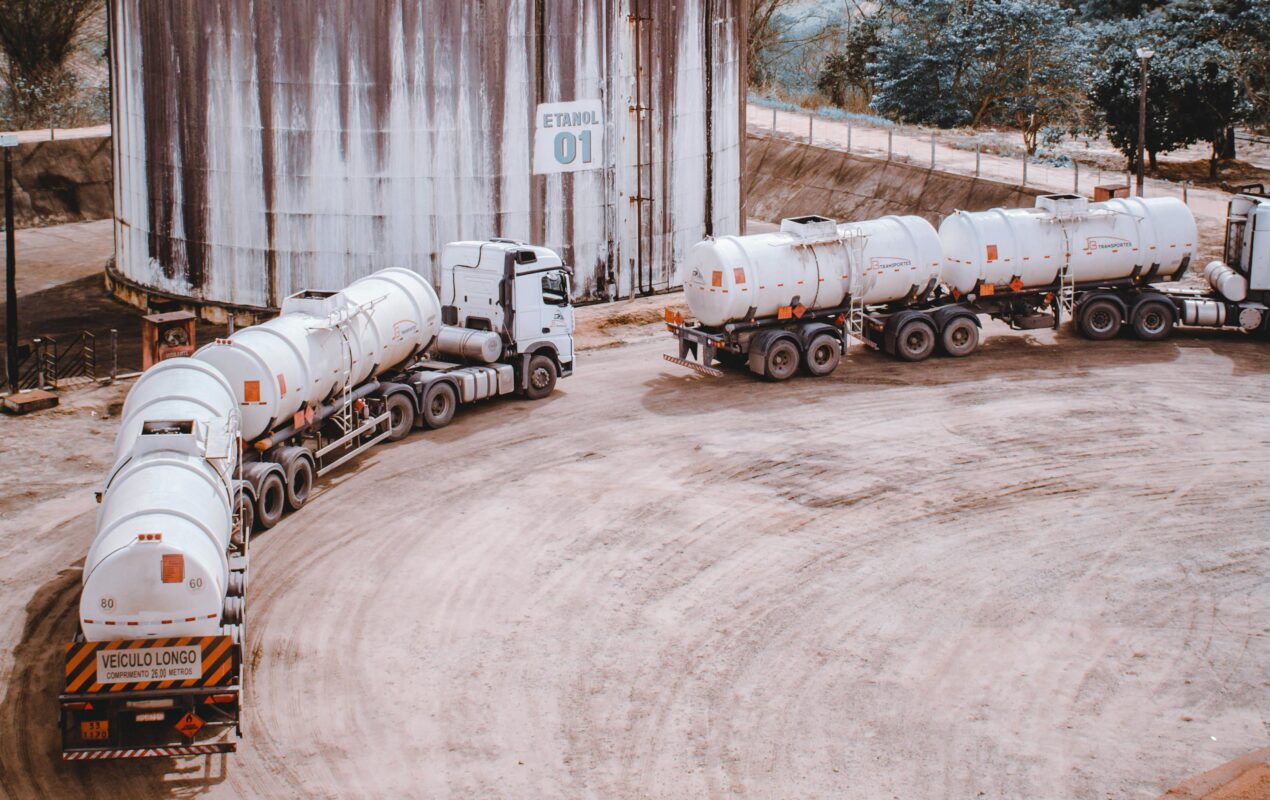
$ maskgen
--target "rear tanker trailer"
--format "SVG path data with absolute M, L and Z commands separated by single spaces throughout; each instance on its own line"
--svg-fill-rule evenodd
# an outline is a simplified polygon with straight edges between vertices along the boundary
M 775 381 L 791 377 L 800 365 L 812 376 L 832 373 L 846 344 L 853 340 L 908 361 L 922 361 L 938 350 L 952 357 L 968 356 L 978 348 L 983 316 L 1000 320 L 1017 330 L 1057 327 L 1068 318 L 1087 339 L 1111 339 L 1127 326 L 1142 340 L 1164 339 L 1177 326 L 1214 327 L 1266 333 L 1270 266 L 1270 198 L 1241 194 L 1230 201 L 1224 259 L 1205 268 L 1210 290 L 1188 290 L 1172 285 L 1184 276 L 1195 253 L 1198 229 L 1187 206 L 1173 198 L 1133 198 L 1094 203 L 1073 195 L 1039 196 L 1036 208 L 954 213 L 938 229 L 913 216 L 838 225 L 822 216 L 783 220 L 780 233 L 712 239 L 699 244 L 689 253 L 684 291 L 692 319 L 667 311 L 667 326 L 678 340 L 679 354 L 666 359 L 717 376 L 713 361 L 747 366 L 752 372 Z
M 442 299 L 425 279 L 406 269 L 383 269 L 339 291 L 306 291 L 287 298 L 278 317 L 202 348 L 193 357 L 165 360 L 142 375 L 125 402 L 111 469 L 98 496 L 97 533 L 85 563 L 78 635 L 67 647 L 60 719 L 64 760 L 208 754 L 235 750 L 240 726 L 251 531 L 268 528 L 309 501 L 317 478 L 380 442 L 403 439 L 414 428 L 448 425 L 458 405 L 508 393 L 543 399 L 573 367 L 570 273 L 552 251 L 509 240 L 454 243 L 444 249 Z

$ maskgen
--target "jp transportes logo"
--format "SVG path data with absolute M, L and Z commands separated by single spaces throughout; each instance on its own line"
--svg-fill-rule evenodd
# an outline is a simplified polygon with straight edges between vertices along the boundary
M 1110 250 L 1115 251 L 1122 249 L 1128 249 L 1132 246 L 1131 242 L 1120 237 L 1110 236 L 1089 236 L 1086 241 L 1086 245 L 1084 249 L 1089 252 L 1102 251 Z
M 900 270 L 913 267 L 910 259 L 899 257 L 877 256 L 869 259 L 869 271 Z
M 401 320 L 394 323 L 393 332 L 393 341 L 400 341 L 412 336 L 419 330 L 417 323 L 411 320 Z

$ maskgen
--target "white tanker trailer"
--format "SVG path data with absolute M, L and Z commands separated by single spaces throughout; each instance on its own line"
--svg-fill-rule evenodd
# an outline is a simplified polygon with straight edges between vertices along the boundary
M 706 240 L 689 252 L 684 294 L 694 321 L 667 311 L 668 328 L 679 341 L 679 356 L 665 359 L 713 375 L 721 374 L 711 362 L 746 364 L 753 372 L 776 381 L 792 376 L 800 364 L 812 375 L 827 375 L 837 366 L 843 348 L 851 338 L 909 361 L 921 361 L 939 349 L 953 357 L 967 356 L 978 348 L 982 315 L 1022 330 L 1056 326 L 1073 317 L 1080 332 L 1090 339 L 1112 339 L 1127 324 L 1141 340 L 1166 338 L 1176 325 L 1226 328 L 1266 334 L 1270 324 L 1266 303 L 1270 282 L 1270 198 L 1245 193 L 1232 199 L 1228 216 L 1225 259 L 1204 270 L 1212 292 L 1153 285 L 1182 279 L 1193 257 L 1198 239 L 1194 218 L 1184 204 L 1172 198 L 1128 198 L 1093 204 L 1075 195 L 1042 195 L 1034 208 L 955 213 L 943 221 L 938 233 L 917 217 L 897 217 L 840 225 L 819 216 L 784 220 L 780 233 Z
M 860 325 L 865 307 L 896 303 L 922 303 L 937 286 L 942 265 L 942 252 L 936 230 L 920 216 L 897 216 L 840 225 L 824 217 L 808 216 L 783 220 L 779 233 L 720 237 L 699 243 L 690 250 L 685 267 L 684 295 L 697 322 L 690 325 L 668 313 L 667 321 L 681 343 L 679 357 L 666 359 L 698 369 L 687 357 L 701 352 L 702 369 L 716 375 L 710 361 L 745 363 L 756 373 L 778 381 L 791 377 L 801 364 L 813 375 L 827 375 L 837 367 L 843 350 L 843 331 L 853 320 Z
M 67 650 L 60 722 L 65 760 L 208 754 L 234 751 L 239 734 L 249 541 L 252 530 L 269 528 L 309 499 L 315 479 L 379 442 L 404 438 L 417 425 L 437 428 L 450 423 L 457 405 L 511 392 L 535 399 L 550 395 L 559 376 L 571 374 L 573 321 L 568 272 L 554 252 L 508 240 L 454 243 L 443 250 L 442 301 L 428 282 L 410 270 L 388 268 L 336 292 L 304 291 L 285 300 L 279 317 L 202 348 L 192 357 L 164 361 L 144 373 L 127 397 L 115 449 L 115 462 L 100 492 L 96 537 L 85 562 L 78 634 Z

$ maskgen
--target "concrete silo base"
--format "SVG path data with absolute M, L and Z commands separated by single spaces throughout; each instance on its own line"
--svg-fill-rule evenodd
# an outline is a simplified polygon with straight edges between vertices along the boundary
M 113 257 L 107 264 L 105 270 L 105 284 L 108 291 L 120 300 L 147 313 L 165 311 L 184 310 L 195 314 L 199 319 L 213 324 L 228 325 L 232 317 L 233 327 L 241 327 L 258 323 L 277 315 L 279 309 L 272 307 L 261 307 L 233 305 L 212 301 L 203 301 L 168 293 L 143 285 L 124 276 L 117 269 Z

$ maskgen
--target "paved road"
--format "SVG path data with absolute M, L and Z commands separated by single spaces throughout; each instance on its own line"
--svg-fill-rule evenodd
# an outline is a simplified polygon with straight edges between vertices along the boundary
M 663 363 L 661 338 L 585 353 L 579 373 L 546 402 L 490 402 L 445 428 L 382 448 L 327 483 L 312 504 L 256 540 L 248 616 L 251 670 L 244 749 L 231 758 L 66 765 L 57 762 L 54 711 L 62 645 L 73 633 L 80 566 L 93 534 L 92 491 L 106 467 L 120 391 L 105 389 L 70 400 L 60 414 L 0 422 L 0 470 L 10 478 L 0 504 L 0 794 L 12 797 L 308 796 L 607 797 L 1147 797 L 1264 744 L 1266 639 L 1270 352 L 1241 337 L 1196 334 L 1149 346 L 1125 339 L 1097 345 L 1050 331 L 1013 335 L 994 325 L 985 349 L 969 360 L 903 365 L 873 353 L 855 355 L 831 378 L 770 385 L 740 375 L 708 380 Z

